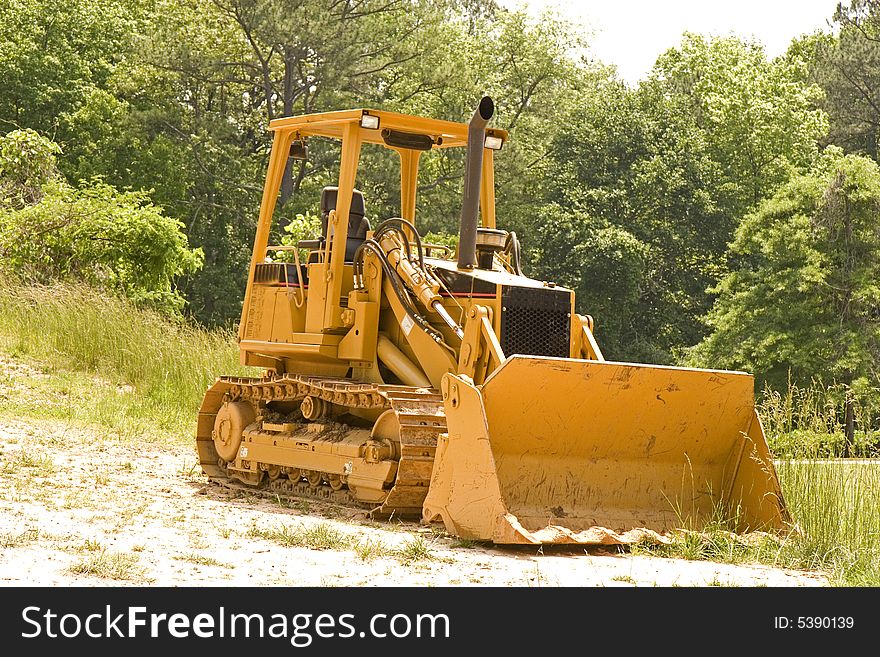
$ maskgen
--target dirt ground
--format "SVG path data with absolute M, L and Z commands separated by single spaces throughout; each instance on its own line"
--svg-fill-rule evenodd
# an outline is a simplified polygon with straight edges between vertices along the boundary
M 0 420 L 0 585 L 96 586 L 119 585 L 213 586 L 218 585 L 363 586 L 819 586 L 828 584 L 821 574 L 748 566 L 636 556 L 607 549 L 564 549 L 501 548 L 458 540 L 433 527 L 404 522 L 380 523 L 369 520 L 359 511 L 319 502 L 290 502 L 231 492 L 209 484 L 199 470 L 193 449 L 155 444 L 136 448 L 89 430 L 49 421 Z

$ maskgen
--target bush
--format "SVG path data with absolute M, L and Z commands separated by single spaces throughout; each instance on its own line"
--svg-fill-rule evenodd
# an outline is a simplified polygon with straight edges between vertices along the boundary
M 55 156 L 61 152 L 59 145 L 29 129 L 12 131 L 0 139 L 0 207 L 20 208 L 38 202 L 42 197 L 44 188 L 60 177 L 57 169 Z
M 203 251 L 189 249 L 182 223 L 163 214 L 161 209 L 153 205 L 145 192 L 119 191 L 98 179 L 82 184 L 79 190 L 70 186 L 57 174 L 54 158 L 59 149 L 53 143 L 30 131 L 17 131 L 0 138 L 0 265 L 7 276 L 32 283 L 49 284 L 55 281 L 81 281 L 99 289 L 121 294 L 142 306 L 147 306 L 168 314 L 180 314 L 185 301 L 173 284 L 178 277 L 199 270 L 203 261 Z

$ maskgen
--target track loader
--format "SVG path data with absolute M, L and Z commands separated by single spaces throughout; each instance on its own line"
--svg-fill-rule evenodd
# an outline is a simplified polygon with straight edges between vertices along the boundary
M 615 544 L 662 537 L 670 530 L 724 517 L 738 531 L 783 528 L 789 519 L 755 405 L 753 377 L 745 373 L 605 361 L 596 340 L 592 317 L 577 314 L 573 290 L 522 275 L 518 236 L 496 227 L 494 158 L 508 138 L 507 132 L 489 126 L 495 104 L 486 96 L 466 124 L 364 109 L 279 118 L 269 124 L 274 135 L 240 322 L 239 337 L 242 364 L 262 368 L 262 377 L 221 377 L 207 392 L 199 413 L 196 441 L 201 467 L 212 481 L 270 491 L 272 495 L 311 496 L 364 507 L 374 516 L 442 521 L 451 535 L 503 544 Z M 322 234 L 294 245 L 269 244 L 280 185 L 289 157 L 304 157 L 310 138 L 341 140 L 338 182 L 321 193 Z M 465 148 L 465 178 L 457 249 L 424 243 L 417 229 L 417 184 L 420 156 L 431 149 Z M 369 200 L 355 185 L 363 148 L 388 148 L 400 163 L 400 217 L 369 218 Z

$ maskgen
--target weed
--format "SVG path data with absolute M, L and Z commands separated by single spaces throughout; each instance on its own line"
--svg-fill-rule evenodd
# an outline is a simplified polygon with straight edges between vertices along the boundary
M 179 474 L 182 478 L 191 480 L 199 478 L 201 474 L 200 463 L 197 461 L 188 466 L 186 462 L 182 462 L 179 472 Z
M 195 534 L 190 537 L 190 544 L 192 548 L 197 549 L 206 549 L 210 547 L 210 543 L 202 536 L 199 534 Z
M 261 529 L 254 525 L 248 532 L 248 536 L 272 541 L 286 546 L 297 547 L 304 547 L 312 549 L 346 549 L 354 546 L 355 542 L 349 537 L 328 524 L 322 523 L 310 527 L 302 525 L 289 526 L 283 525 L 279 528 L 269 529 Z
M 29 529 L 17 534 L 9 533 L 0 533 L 0 547 L 7 548 L 24 547 L 39 540 L 41 534 L 39 530 L 35 529 Z
M 411 539 L 405 543 L 403 547 L 399 548 L 395 551 L 395 556 L 401 560 L 406 566 L 416 562 L 436 560 L 437 558 L 432 551 L 429 543 L 419 536 Z
M 224 566 L 224 564 L 212 558 L 194 553 L 190 553 L 183 555 L 173 557 L 177 560 L 185 561 L 199 565 L 210 566 L 218 566 L 216 567 Z
M 4 461 L 3 470 L 5 473 L 12 474 L 17 473 L 21 468 L 36 471 L 32 473 L 41 476 L 49 476 L 56 473 L 56 469 L 51 457 L 43 453 L 35 452 L 25 449 L 21 449 L 13 454 L 11 457 Z
M 50 404 L 36 403 L 23 394 L 3 405 L 13 414 L 57 418 L 100 424 L 117 430 L 124 435 L 136 435 L 143 438 L 191 433 L 204 392 L 214 381 L 218 373 L 247 375 L 251 370 L 240 365 L 234 336 L 226 330 L 208 330 L 167 319 L 151 311 L 136 308 L 124 299 L 101 294 L 83 286 L 59 285 L 51 287 L 0 287 L 0 347 L 22 359 L 49 359 L 53 369 L 90 373 L 87 381 L 80 375 L 34 379 L 32 383 L 41 390 L 49 390 Z M 94 376 L 99 376 L 105 385 L 95 385 Z
M 283 497 L 277 494 L 276 494 L 273 501 L 279 508 L 286 509 L 294 509 L 298 506 L 297 502 L 289 498 Z
M 103 548 L 100 542 L 95 540 L 87 539 L 81 546 L 83 551 L 94 552 L 101 551 Z
M 367 539 L 357 543 L 354 547 L 354 551 L 362 561 L 371 561 L 372 559 L 379 558 L 391 555 L 392 551 L 380 540 Z
M 711 581 L 707 581 L 705 585 L 709 587 L 724 587 L 728 588 L 733 587 L 737 587 L 738 585 L 734 583 L 730 582 L 722 582 L 716 574 Z
M 123 553 L 110 553 L 103 551 L 92 555 L 70 567 L 68 572 L 116 580 L 140 581 L 144 579 L 145 569 L 139 563 L 135 555 Z
M 880 580 L 880 464 L 872 462 L 843 462 L 828 460 L 786 460 L 778 463 L 777 469 L 787 507 L 797 524 L 789 533 L 782 535 L 755 532 L 744 536 L 730 531 L 736 520 L 717 514 L 699 531 L 678 531 L 671 534 L 669 544 L 640 543 L 630 547 L 632 553 L 733 563 L 760 563 L 776 567 L 826 571 L 832 584 L 848 586 L 878 586 Z

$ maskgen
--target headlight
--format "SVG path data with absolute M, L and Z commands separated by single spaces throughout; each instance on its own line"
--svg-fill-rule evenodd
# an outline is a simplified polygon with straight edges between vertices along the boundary
M 503 139 L 500 137 L 490 135 L 486 135 L 484 143 L 484 147 L 491 150 L 500 150 L 503 145 Z
M 378 116 L 363 113 L 360 122 L 360 126 L 367 129 L 379 129 L 380 120 Z

